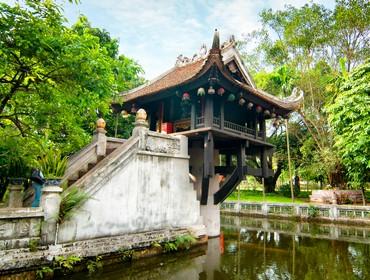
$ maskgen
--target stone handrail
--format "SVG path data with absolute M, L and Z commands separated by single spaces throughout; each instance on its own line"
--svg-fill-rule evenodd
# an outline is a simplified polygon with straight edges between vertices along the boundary
M 98 141 L 94 141 L 88 145 L 70 158 L 69 157 L 67 169 L 63 178 L 62 182 L 72 178 L 73 176 L 77 176 L 78 178 L 78 173 L 81 169 L 81 166 L 83 169 L 87 169 L 87 165 L 90 163 L 98 160 L 98 156 L 96 151 L 97 149 Z
M 318 218 L 324 220 L 339 222 L 352 222 L 370 224 L 370 206 L 336 205 L 305 204 L 279 203 L 270 203 L 248 202 L 244 202 L 226 201 L 221 204 L 221 209 L 225 212 L 231 212 L 246 215 L 269 217 L 297 217 L 302 219 L 313 218 Z M 311 210 L 315 212 L 315 214 L 310 214 Z
M 107 175 L 120 165 L 123 161 L 126 164 L 131 157 L 134 151 L 138 149 L 140 137 L 131 137 L 121 146 L 115 150 L 109 155 L 106 157 L 77 181 L 74 185 L 84 188 L 85 192 L 91 195 L 95 192 L 97 186 L 101 184 L 103 180 L 107 180 L 110 178 Z

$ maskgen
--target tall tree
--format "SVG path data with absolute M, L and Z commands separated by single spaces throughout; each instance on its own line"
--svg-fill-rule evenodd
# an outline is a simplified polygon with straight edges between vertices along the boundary
M 97 113 L 110 114 L 110 103 L 119 91 L 127 89 L 140 83 L 141 68 L 131 59 L 118 55 L 118 42 L 105 31 L 90 26 L 86 18 L 80 19 L 73 28 L 66 27 L 66 20 L 61 13 L 62 7 L 50 0 L 25 0 L 22 4 L 16 3 L 12 6 L 0 2 L 0 158 L 0 177 L 4 178 L 8 175 L 15 157 L 20 157 L 25 165 L 37 156 L 39 147 L 52 146 L 60 147 L 65 155 L 72 153 L 87 143 L 91 136 Z M 12 153 L 7 149 L 15 144 Z M 25 172 L 20 172 L 17 176 L 26 176 Z
M 344 170 L 342 162 L 334 142 L 333 131 L 330 127 L 327 112 L 322 108 L 331 101 L 335 86 L 333 82 L 340 73 L 340 62 L 345 58 L 347 69 L 363 61 L 369 53 L 369 34 L 370 26 L 368 1 L 358 0 L 343 1 L 338 0 L 334 10 L 327 9 L 321 5 L 311 3 L 298 8 L 287 6 L 281 11 L 264 10 L 260 15 L 263 26 L 262 30 L 252 32 L 249 36 L 257 42 L 257 47 L 252 55 L 245 54 L 245 57 L 250 60 L 256 58 L 260 60 L 252 65 L 258 65 L 260 72 L 256 74 L 257 84 L 266 90 L 280 96 L 287 96 L 293 87 L 297 87 L 305 92 L 305 99 L 298 116 L 293 116 L 291 130 L 294 137 L 301 140 L 302 159 L 300 165 L 302 173 L 311 178 L 316 174 L 318 178 L 323 178 L 322 170 L 330 185 L 337 187 L 344 187 Z M 269 73 L 261 72 L 261 66 L 272 66 L 276 69 Z M 284 75 L 283 69 L 289 69 L 290 76 Z M 248 43 L 244 42 L 243 47 Z

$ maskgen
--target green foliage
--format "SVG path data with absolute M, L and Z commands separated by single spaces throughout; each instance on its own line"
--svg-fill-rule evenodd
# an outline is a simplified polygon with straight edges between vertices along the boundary
M 49 279 L 50 278 L 49 276 L 53 275 L 54 270 L 51 268 L 47 266 L 43 266 L 43 267 L 37 270 L 36 273 L 36 279 L 41 280 L 45 278 Z
M 163 243 L 162 247 L 164 252 L 167 253 L 174 252 L 178 250 L 178 248 L 175 242 L 171 242 L 170 241 Z
M 28 246 L 29 250 L 32 252 L 36 252 L 38 249 L 39 242 L 40 241 L 36 240 L 32 239 L 34 240 L 30 240 Z
M 52 178 L 61 178 L 63 177 L 67 167 L 68 159 L 68 158 L 62 156 L 60 151 L 58 150 L 52 149 L 48 149 L 45 153 L 37 162 L 37 167 L 39 167 L 43 174 L 45 178 L 51 179 Z
M 131 262 L 133 257 L 134 251 L 135 250 L 124 249 L 120 249 L 119 252 L 121 256 L 120 259 L 121 257 L 122 262 Z
M 59 256 L 55 257 L 53 264 L 54 269 L 60 269 L 64 272 L 68 272 L 72 271 L 75 265 L 81 261 L 81 259 L 80 257 L 71 255 L 71 256 L 64 257 L 66 256 Z
M 342 161 L 346 168 L 351 182 L 353 186 L 360 186 L 370 179 L 370 60 L 367 60 L 366 62 L 353 70 L 350 74 L 348 80 L 344 81 L 335 97 L 332 104 L 328 104 L 327 109 L 329 113 L 329 120 L 331 125 L 335 132 L 335 144 L 339 151 Z
M 82 17 L 70 28 L 62 14 L 63 7 L 55 1 L 24 0 L 15 2 L 13 6 L 0 2 L 0 139 L 0 187 L 3 191 L 6 185 L 5 178 L 15 173 L 15 177 L 28 177 L 30 168 L 42 152 L 41 147 L 52 147 L 61 151 L 63 156 L 73 153 L 88 143 L 98 114 L 108 118 L 113 114 L 109 106 L 113 100 L 120 103 L 118 93 L 123 90 L 127 90 L 143 82 L 141 77 L 142 69 L 134 60 L 118 54 L 118 40 L 111 38 L 107 31 L 92 27 L 86 17 Z M 108 123 L 109 128 L 114 123 Z M 122 126 L 122 130 L 127 130 Z
M 315 207 L 317 206 L 310 205 L 308 208 L 308 217 L 310 218 L 314 218 L 318 216 L 319 214 L 319 208 Z
M 283 196 L 287 197 L 291 197 L 291 191 L 290 184 L 284 184 L 280 186 L 279 191 Z M 299 195 L 300 191 L 300 189 L 298 187 L 293 185 L 294 197 L 297 197 Z
M 192 235 L 188 234 L 184 234 L 186 235 L 181 235 L 176 237 L 175 244 L 178 250 L 179 249 L 186 249 L 186 250 L 190 249 L 191 246 L 196 243 L 196 240 Z
M 58 217 L 58 223 L 63 223 L 63 222 L 71 217 L 77 209 L 80 206 L 90 198 L 90 196 L 82 191 L 76 187 L 71 187 L 70 189 L 63 193 Z
M 91 259 L 87 260 L 86 265 L 87 271 L 88 269 L 89 274 L 92 274 L 99 270 L 101 270 L 103 266 L 102 259 L 102 257 L 100 256 L 96 256 L 95 259 Z

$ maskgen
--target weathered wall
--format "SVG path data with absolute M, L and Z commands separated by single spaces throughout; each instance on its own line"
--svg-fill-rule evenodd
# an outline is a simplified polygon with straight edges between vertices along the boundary
M 31 241 L 34 242 L 35 245 L 39 243 L 41 234 L 41 224 L 44 218 L 44 212 L 39 208 L 2 208 L 0 211 L 0 251 L 10 249 L 19 248 L 23 248 L 28 247 Z
M 130 233 L 177 227 L 187 227 L 198 224 L 200 220 L 200 208 L 193 186 L 189 181 L 188 173 L 189 165 L 189 157 L 187 151 L 187 139 L 183 136 L 174 137 L 146 131 L 131 138 L 121 147 L 108 156 L 102 163 L 103 167 L 95 171 L 94 175 L 83 182 L 83 189 L 92 196 L 71 219 L 60 226 L 58 237 L 58 242 L 62 243 L 77 240 L 83 240 L 100 237 L 120 235 Z

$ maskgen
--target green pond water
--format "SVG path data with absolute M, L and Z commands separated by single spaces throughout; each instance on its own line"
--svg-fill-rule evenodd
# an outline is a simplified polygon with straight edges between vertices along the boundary
M 169 254 L 147 259 L 134 261 L 130 264 L 123 264 L 104 267 L 102 271 L 89 276 L 86 272 L 63 277 L 63 279 L 97 279 L 101 280 L 124 279 L 221 279 L 347 279 L 370 279 L 370 228 L 304 223 L 296 223 L 289 221 L 260 219 L 245 217 L 222 216 L 222 234 L 220 238 L 210 239 L 207 245 L 183 253 Z

